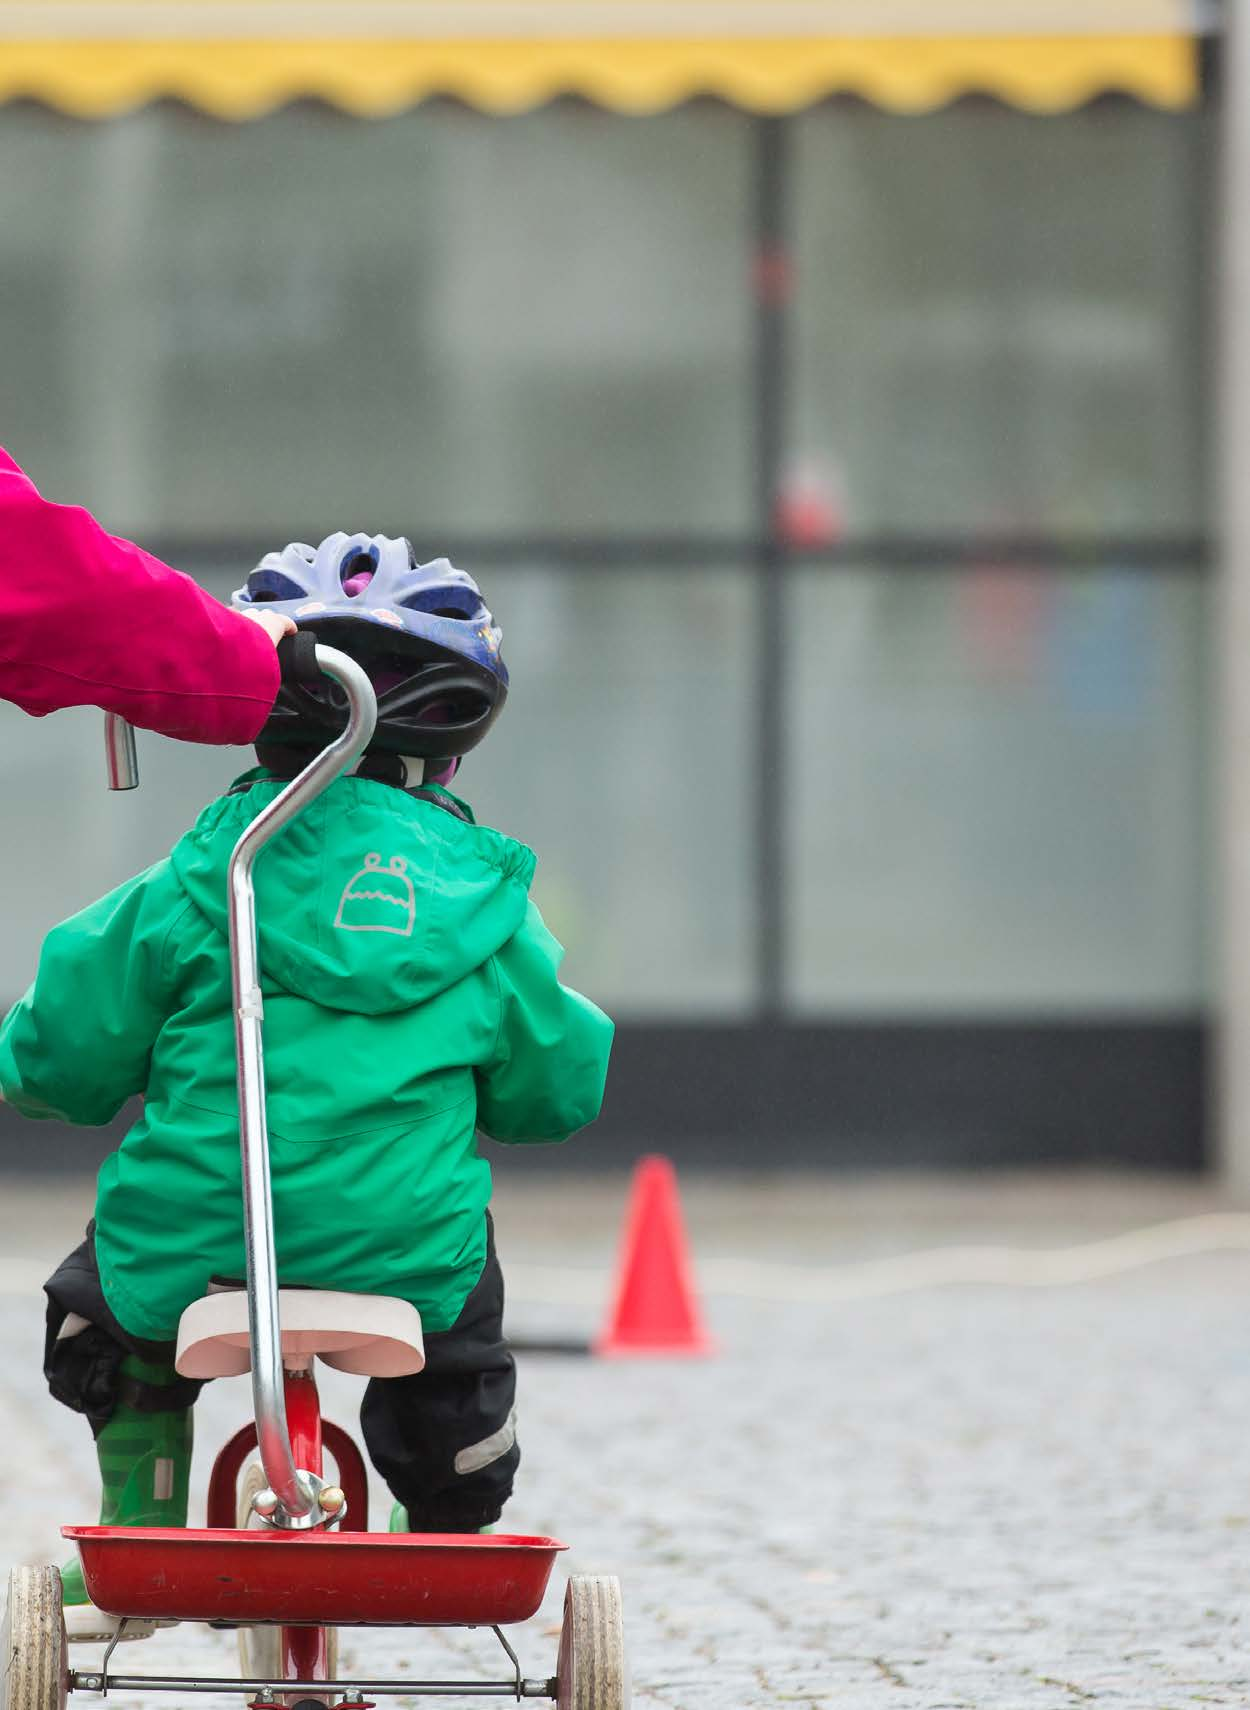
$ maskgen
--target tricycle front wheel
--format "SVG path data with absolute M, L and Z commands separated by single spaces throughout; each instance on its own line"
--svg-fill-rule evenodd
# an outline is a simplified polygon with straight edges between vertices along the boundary
M 557 1710 L 628 1710 L 631 1697 L 624 1643 L 620 1582 L 612 1575 L 575 1575 L 570 1578 L 566 1591 L 557 1668 Z
M 68 1688 L 68 1651 L 59 1568 L 54 1566 L 14 1567 L 9 1576 L 7 1606 L 0 1634 L 0 1710 L 64 1710 Z

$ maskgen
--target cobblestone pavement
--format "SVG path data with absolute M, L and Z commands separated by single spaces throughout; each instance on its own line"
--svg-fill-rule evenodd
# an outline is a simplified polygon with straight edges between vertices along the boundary
M 637 1705 L 665 1710 L 741 1710 L 780 1706 L 934 1710 L 1104 1704 L 1147 1710 L 1250 1702 L 1250 1314 L 1250 1255 L 1243 1250 L 1176 1259 L 1070 1288 L 944 1287 L 859 1301 L 782 1303 L 745 1292 L 706 1300 L 720 1355 L 707 1361 L 618 1363 L 521 1352 L 522 1477 L 507 1520 L 515 1531 L 552 1531 L 573 1541 L 539 1616 L 514 1636 L 527 1675 L 551 1671 L 565 1571 L 614 1571 L 624 1583 Z M 696 1259 L 824 1268 L 959 1242 L 1058 1247 L 1220 1207 L 1209 1188 L 1148 1180 L 1070 1177 L 848 1181 L 832 1178 L 683 1181 Z M 6 1182 L 2 1190 L 0 1422 L 10 1457 L 5 1533 L 10 1561 L 55 1558 L 59 1520 L 94 1518 L 92 1458 L 85 1424 L 46 1398 L 38 1375 L 39 1303 L 23 1290 L 78 1237 L 89 1185 Z M 510 1327 L 519 1340 L 592 1329 L 606 1288 L 625 1190 L 621 1179 L 528 1179 L 518 1170 L 497 1198 L 500 1251 L 512 1281 Z M 344 1670 L 500 1673 L 488 1633 L 345 1635 Z M 235 1664 L 230 1636 L 181 1627 L 125 1651 L 134 1672 L 229 1672 Z M 247 1413 L 245 1381 L 214 1384 L 197 1410 L 199 1511 L 211 1448 Z M 353 1383 L 326 1373 L 327 1413 L 353 1423 Z

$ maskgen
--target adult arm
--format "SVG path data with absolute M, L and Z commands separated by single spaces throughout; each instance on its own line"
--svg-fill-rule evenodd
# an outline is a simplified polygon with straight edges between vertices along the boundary
M 254 740 L 270 711 L 280 682 L 273 634 L 209 597 L 195 582 L 129 542 L 109 535 L 86 510 L 45 501 L 17 463 L 0 447 L 0 695 L 35 716 L 75 705 L 96 705 L 136 724 L 183 740 L 242 745 Z

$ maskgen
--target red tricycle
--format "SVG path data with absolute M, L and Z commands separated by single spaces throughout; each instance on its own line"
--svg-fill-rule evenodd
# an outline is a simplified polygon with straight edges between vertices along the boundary
M 629 1700 L 618 1580 L 608 1576 L 574 1576 L 568 1581 L 555 1673 L 527 1679 L 502 1628 L 533 1616 L 542 1601 L 561 1542 L 542 1536 L 409 1534 L 368 1531 L 366 1466 L 349 1433 L 321 1418 L 313 1360 L 366 1376 L 394 1377 L 423 1369 L 421 1316 L 405 1300 L 277 1286 L 262 1048 L 262 1006 L 252 869 L 262 845 L 359 759 L 373 732 L 377 706 L 368 676 L 351 658 L 318 644 L 315 663 L 341 688 L 348 709 L 345 730 L 247 827 L 230 863 L 230 931 L 242 1157 L 246 1285 L 213 1293 L 189 1305 L 179 1325 L 177 1367 L 188 1378 L 251 1373 L 255 1417 L 220 1449 L 211 1472 L 205 1528 L 63 1527 L 78 1547 L 89 1598 L 103 1617 L 104 1659 L 92 1668 L 72 1668 L 57 1567 L 14 1568 L 1 1640 L 0 1710 L 65 1710 L 67 1695 L 166 1692 L 244 1695 L 251 1710 L 368 1710 L 382 1696 L 547 1698 L 563 1710 L 626 1710 Z M 480 1626 L 492 1629 L 508 1658 L 507 1678 L 490 1680 L 338 1679 L 335 1629 L 342 1627 Z M 123 1674 L 113 1671 L 113 1653 L 122 1638 L 149 1637 L 160 1626 L 197 1621 L 238 1630 L 243 1667 L 238 1679 Z M 128 788 L 136 782 L 132 732 L 112 718 L 107 729 L 111 784 Z M 334 1459 L 334 1478 L 326 1478 L 325 1451 Z

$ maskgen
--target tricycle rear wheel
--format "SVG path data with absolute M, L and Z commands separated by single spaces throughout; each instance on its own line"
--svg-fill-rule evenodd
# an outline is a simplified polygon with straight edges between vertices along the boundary
M 575 1575 L 570 1578 L 566 1591 L 557 1668 L 557 1710 L 628 1710 L 631 1694 L 625 1653 L 620 1582 L 612 1575 Z
M 65 1710 L 68 1686 L 68 1657 L 60 1573 L 56 1566 L 14 1567 L 9 1576 L 7 1605 L 0 1637 L 0 1710 Z

